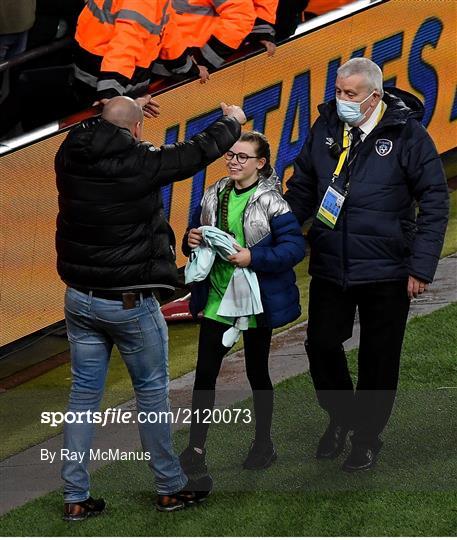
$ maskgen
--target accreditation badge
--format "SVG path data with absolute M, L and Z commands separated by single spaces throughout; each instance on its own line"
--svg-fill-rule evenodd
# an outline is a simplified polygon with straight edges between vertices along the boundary
M 345 200 L 345 196 L 332 186 L 329 186 L 323 198 L 316 217 L 322 222 L 332 229 L 335 227 L 338 218 Z

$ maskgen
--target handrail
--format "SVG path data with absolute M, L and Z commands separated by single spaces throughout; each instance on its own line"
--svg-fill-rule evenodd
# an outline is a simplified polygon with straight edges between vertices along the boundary
M 97 106 L 88 108 L 58 121 L 53 122 L 25 134 L 10 139 L 6 139 L 0 142 L 0 157 L 69 129 L 75 125 L 93 116 L 100 114 L 101 108 Z M 357 0 L 352 4 L 348 4 L 328 13 L 322 15 L 300 25 L 294 35 L 285 40 L 278 43 L 280 45 L 294 40 L 306 34 L 313 32 L 331 24 L 363 11 L 375 5 L 384 3 L 390 0 Z M 155 96 L 188 83 L 199 78 L 196 77 L 177 82 L 164 79 L 155 80 L 148 88 L 148 93 Z M 248 46 L 237 52 L 232 56 L 230 61 L 226 63 L 220 68 L 221 70 L 265 52 L 265 48 L 258 46 Z
M 73 41 L 73 37 L 67 36 L 49 44 L 34 48 L 8 60 L 0 62 L 0 72 L 5 71 L 11 68 L 14 68 L 24 63 L 41 57 L 70 45 Z

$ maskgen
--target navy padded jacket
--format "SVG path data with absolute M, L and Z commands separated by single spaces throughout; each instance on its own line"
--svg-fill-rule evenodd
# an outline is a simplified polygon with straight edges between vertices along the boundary
M 270 233 L 254 246 L 250 246 L 251 256 L 251 263 L 250 268 L 256 272 L 258 278 L 264 312 L 264 325 L 273 328 L 280 327 L 293 321 L 299 317 L 301 312 L 299 291 L 296 284 L 296 278 L 293 267 L 305 257 L 305 241 L 295 216 L 289 211 L 270 220 Z M 209 277 L 205 281 L 192 284 L 191 292 L 190 310 L 194 318 L 206 306 L 209 290 Z M 201 226 L 200 219 L 202 207 L 198 206 L 194 212 L 189 229 Z M 187 233 L 183 241 L 183 253 L 188 256 L 190 251 L 187 245 Z
M 433 142 L 421 122 L 424 110 L 420 101 L 410 94 L 395 88 L 388 88 L 383 98 L 387 108 L 380 122 L 362 143 L 349 174 L 349 192 L 336 226 L 333 230 L 316 219 L 317 209 L 331 180 L 338 158 L 329 150 L 333 140 L 342 146 L 343 125 L 337 117 L 335 100 L 319 106 L 320 115 L 313 126 L 306 142 L 294 164 L 294 174 L 287 183 L 286 199 L 300 223 L 314 216 L 308 236 L 311 249 L 309 273 L 314 276 L 329 280 L 345 287 L 364 283 L 401 280 L 411 275 L 425 282 L 432 282 L 442 247 L 448 218 L 449 202 L 447 183 L 441 161 Z M 338 180 L 344 182 L 348 177 L 347 166 Z M 416 201 L 419 209 L 416 217 Z

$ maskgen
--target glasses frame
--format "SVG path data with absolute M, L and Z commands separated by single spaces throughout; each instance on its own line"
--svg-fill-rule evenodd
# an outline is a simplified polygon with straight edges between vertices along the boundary
M 248 159 L 259 159 L 258 156 L 250 156 L 243 152 L 237 153 L 231 152 L 233 151 L 229 151 L 224 154 L 224 156 L 227 162 L 229 162 L 236 158 L 236 160 L 239 164 L 243 165 L 247 163 Z M 242 155 L 243 157 L 243 161 L 240 161 L 240 155 Z M 245 156 L 246 156 L 245 160 L 244 157 Z

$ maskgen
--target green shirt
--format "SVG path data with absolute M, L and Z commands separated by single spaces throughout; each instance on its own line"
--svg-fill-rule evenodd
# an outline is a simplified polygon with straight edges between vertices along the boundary
M 210 280 L 210 287 L 207 304 L 204 310 L 204 317 L 230 325 L 232 325 L 232 319 L 218 315 L 217 314 L 220 304 L 233 274 L 235 270 L 234 266 L 217 255 L 213 265 L 209 276 Z M 245 242 L 243 226 L 243 221 L 244 211 L 250 198 L 257 188 L 257 183 L 244 190 L 238 190 L 237 194 L 234 187 L 229 195 L 228 210 L 228 224 L 229 230 L 234 236 L 236 241 L 241 247 L 245 247 Z M 253 328 L 257 327 L 255 314 L 249 317 L 249 327 Z M 219 208 L 217 226 L 221 229 L 221 212 Z M 221 204 L 225 189 L 219 195 L 219 202 Z

